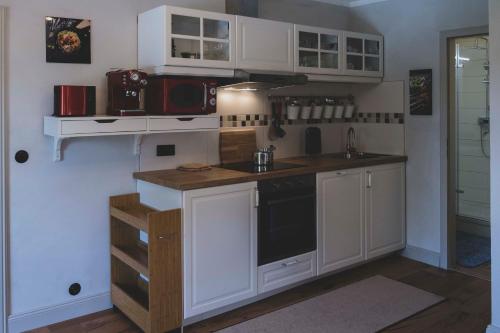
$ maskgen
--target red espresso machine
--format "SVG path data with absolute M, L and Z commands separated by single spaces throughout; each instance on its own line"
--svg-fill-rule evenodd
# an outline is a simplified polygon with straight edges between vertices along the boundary
M 108 95 L 107 114 L 117 116 L 138 116 L 145 115 L 145 109 L 144 105 L 145 95 L 145 88 L 148 83 L 146 73 L 136 70 L 117 70 L 106 73 L 108 85 Z

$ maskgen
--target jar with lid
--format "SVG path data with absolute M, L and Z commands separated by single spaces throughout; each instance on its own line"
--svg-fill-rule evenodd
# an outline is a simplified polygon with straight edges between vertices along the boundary
M 312 102 L 311 102 L 304 104 L 301 109 L 301 118 L 305 120 L 310 118 L 311 114 L 312 104 L 311 106 Z
M 294 99 L 290 101 L 287 106 L 287 119 L 291 120 L 295 120 L 298 119 L 301 108 L 301 106 L 298 100 L 296 99 Z
M 330 98 L 326 98 L 325 100 L 323 114 L 323 118 L 326 119 L 331 119 L 333 116 L 334 110 L 335 100 Z
M 312 104 L 312 118 L 315 119 L 321 119 L 323 112 L 323 105 L 319 99 L 316 99 Z

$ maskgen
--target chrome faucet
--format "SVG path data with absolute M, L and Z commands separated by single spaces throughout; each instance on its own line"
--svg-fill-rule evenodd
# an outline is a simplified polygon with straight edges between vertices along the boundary
M 356 153 L 356 136 L 355 131 L 353 127 L 350 127 L 347 133 L 346 153 L 345 155 L 347 159 L 351 159 L 352 158 L 354 153 Z

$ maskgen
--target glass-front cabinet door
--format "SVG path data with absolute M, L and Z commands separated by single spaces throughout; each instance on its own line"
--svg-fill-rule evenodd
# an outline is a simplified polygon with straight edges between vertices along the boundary
M 314 27 L 295 25 L 295 71 L 299 72 L 317 74 L 340 74 L 342 68 L 341 63 L 342 45 L 341 32 L 336 30 L 326 29 Z
M 166 65 L 225 68 L 234 68 L 235 62 L 235 45 L 234 41 L 235 17 L 231 15 L 195 10 L 184 8 L 167 6 L 166 25 Z
M 381 36 L 350 32 L 344 32 L 344 43 L 345 47 L 344 62 L 344 73 L 350 75 L 368 76 L 383 77 L 383 37 Z

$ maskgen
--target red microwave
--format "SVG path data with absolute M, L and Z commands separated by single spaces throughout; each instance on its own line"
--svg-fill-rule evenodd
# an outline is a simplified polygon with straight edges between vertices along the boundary
M 195 115 L 216 113 L 216 107 L 217 81 L 213 79 L 186 77 L 158 76 L 153 76 L 148 79 L 148 85 L 146 88 L 146 110 L 148 114 L 165 115 Z

